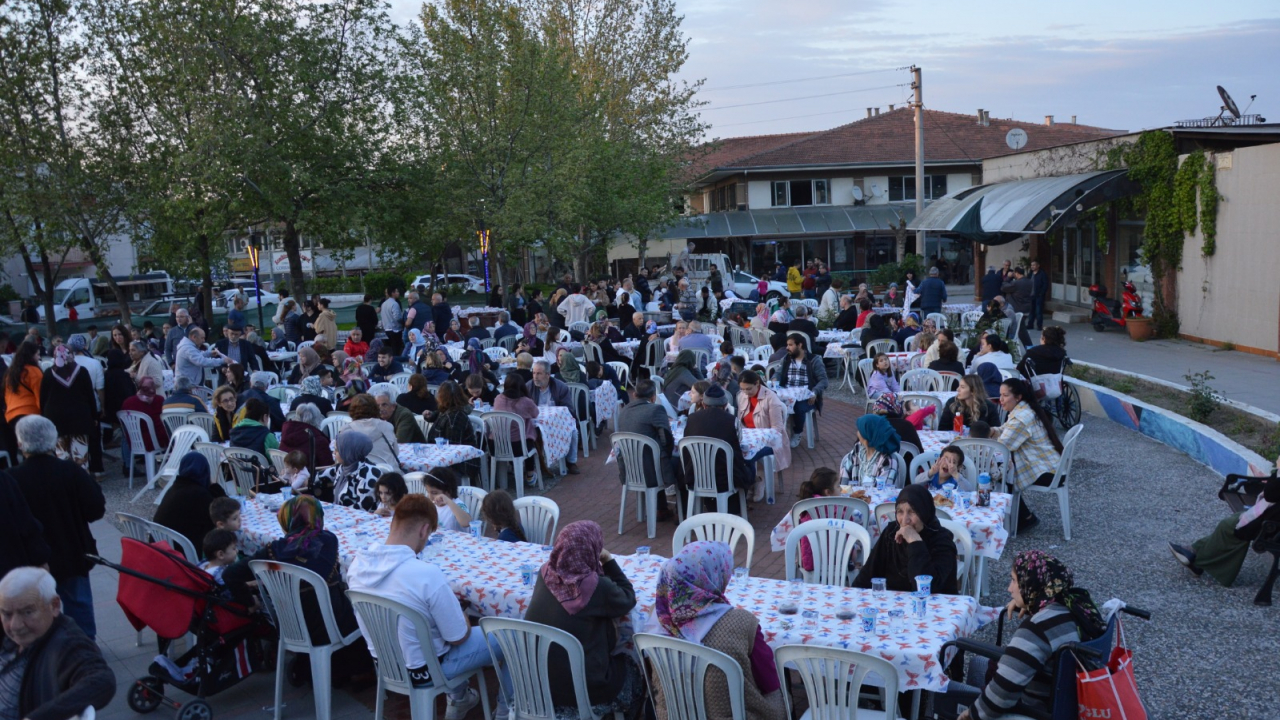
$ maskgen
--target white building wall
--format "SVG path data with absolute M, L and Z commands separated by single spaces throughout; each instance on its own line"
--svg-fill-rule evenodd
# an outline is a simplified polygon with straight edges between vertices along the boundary
M 833 205 L 851 205 L 854 201 L 853 194 L 854 182 L 852 177 L 836 177 L 831 179 L 831 200 Z
M 863 186 L 865 201 L 867 205 L 879 205 L 889 203 L 888 188 L 888 175 L 885 176 L 865 176 L 863 180 Z
M 951 194 L 972 186 L 972 173 L 949 173 L 946 175 L 947 179 L 947 193 Z

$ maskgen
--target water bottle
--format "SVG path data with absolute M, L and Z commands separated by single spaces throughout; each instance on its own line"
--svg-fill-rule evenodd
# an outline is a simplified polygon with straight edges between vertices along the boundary
M 962 434 L 964 429 L 963 417 L 961 413 L 957 412 L 954 417 L 953 426 L 953 430 L 958 436 Z
M 991 476 L 987 473 L 980 473 L 978 480 L 978 506 L 985 507 L 990 505 L 991 493 Z

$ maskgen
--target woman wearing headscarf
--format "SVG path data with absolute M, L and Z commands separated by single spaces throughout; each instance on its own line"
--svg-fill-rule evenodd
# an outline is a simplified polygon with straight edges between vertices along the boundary
M 121 409 L 140 412 L 151 418 L 158 447 L 151 447 L 152 438 L 144 433 L 144 442 L 148 451 L 162 449 L 168 445 L 168 437 L 167 430 L 161 419 L 163 406 L 163 399 L 158 396 L 154 380 L 149 377 L 143 377 L 138 381 L 136 394 L 126 399 L 122 404 Z M 124 440 L 127 444 L 128 438 L 126 433 Z M 126 452 L 123 457 L 128 457 Z
M 376 484 L 383 471 L 367 459 L 374 446 L 369 437 L 357 431 L 343 430 L 335 441 L 334 459 L 337 464 L 332 467 L 321 470 L 313 483 L 318 498 L 344 506 L 356 507 L 372 512 L 376 510 L 378 503 Z
M 1055 683 L 1055 666 L 1048 661 L 1065 645 L 1095 639 L 1106 631 L 1106 623 L 1087 590 L 1073 587 L 1073 575 L 1061 561 L 1039 550 L 1020 552 L 1014 560 L 1009 591 L 1012 598 L 1006 608 L 1007 612 L 1026 618 L 1011 638 L 981 694 L 969 709 L 960 715 L 961 720 L 991 720 L 1011 714 L 1040 716 L 1048 713 Z
M 663 632 L 672 637 L 703 645 L 727 654 L 743 669 L 746 712 L 748 720 L 781 720 L 787 716 L 772 651 L 766 643 L 757 618 L 747 610 L 733 606 L 725 596 L 725 591 L 732 577 L 733 555 L 728 545 L 719 542 L 697 541 L 685 545 L 677 555 L 664 563 L 656 590 L 655 605 L 656 618 Z M 732 717 L 728 688 L 723 674 L 708 673 L 705 682 L 705 717 L 720 720 Z M 662 684 L 655 678 L 652 683 L 655 714 L 661 720 L 668 717 Z
M 578 639 L 584 652 L 587 690 L 594 714 L 600 718 L 619 710 L 633 717 L 642 706 L 645 684 L 641 669 L 631 653 L 615 653 L 618 643 L 617 621 L 628 616 L 637 603 L 633 586 L 611 554 L 604 549 L 601 527 L 592 520 L 572 522 L 560 531 L 548 561 L 541 569 L 524 619 L 564 630 Z M 548 659 L 548 680 L 554 705 L 577 710 L 573 679 L 564 650 L 557 646 L 551 649 Z
M 398 445 L 394 426 L 386 420 L 382 419 L 379 407 L 374 397 L 367 393 L 362 393 L 353 398 L 347 407 L 351 421 L 341 432 L 360 432 L 368 437 L 373 447 L 368 456 L 368 462 L 390 469 L 398 470 Z
M 369 348 L 363 358 L 359 358 L 360 364 L 371 363 L 376 363 L 378 355 L 385 344 L 383 338 L 375 338 L 369 342 Z
M 404 353 L 399 359 L 409 363 L 415 368 L 421 364 L 422 358 L 426 348 L 426 344 L 423 331 L 416 329 L 409 329 L 408 336 L 404 349 Z M 432 338 L 435 338 L 434 333 L 431 333 Z M 429 321 L 426 325 L 432 325 Z
M 600 347 L 603 363 L 618 362 L 628 363 L 628 359 L 624 357 L 614 348 L 613 343 L 624 340 L 617 328 L 611 326 L 604 322 L 596 322 L 588 329 L 587 339 L 598 344 Z
M 298 361 L 289 376 L 289 384 L 300 384 L 302 379 L 323 372 L 320 355 L 310 346 L 301 348 L 298 352 Z
M 879 541 L 872 547 L 868 560 L 854 581 L 854 587 L 871 588 L 873 578 L 885 578 L 887 590 L 899 592 L 912 592 L 916 590 L 915 576 L 927 575 L 932 577 L 932 593 L 937 594 L 954 594 L 958 592 L 957 573 L 957 553 L 952 533 L 940 524 L 933 501 L 926 484 L 908 484 L 900 491 L 895 505 L 896 519 L 888 524 L 882 532 Z
M 303 378 L 301 385 L 301 393 L 294 398 L 290 405 L 290 411 L 295 411 L 300 405 L 309 403 L 315 405 L 323 415 L 327 416 L 333 409 L 332 405 L 325 395 L 322 376 L 314 375 Z
M 463 357 L 461 361 L 455 364 L 449 378 L 460 384 L 464 383 L 471 374 L 480 374 L 489 382 L 496 384 L 497 380 L 492 371 L 492 364 L 484 353 L 479 340 L 475 338 L 467 339 Z
M 684 350 L 679 352 L 675 360 L 668 368 L 663 378 L 662 390 L 673 407 L 677 406 L 681 396 L 690 389 L 700 379 L 701 374 L 697 366 L 697 355 L 691 350 Z
M 915 421 L 919 421 L 922 428 L 926 417 L 932 412 L 933 405 L 912 414 L 911 418 L 904 417 L 904 406 L 899 402 L 897 393 L 887 392 L 875 398 L 873 409 L 873 413 L 885 418 L 898 436 L 900 442 L 910 443 L 918 448 L 923 447 Z M 910 458 L 903 457 L 905 462 L 910 462 Z M 944 425 L 939 421 L 939 428 Z
M 900 448 L 900 437 L 885 417 L 873 414 L 859 417 L 856 423 L 855 435 L 857 442 L 852 450 L 843 458 L 840 468 L 840 480 L 842 484 L 875 483 L 882 479 L 886 487 L 896 485 L 900 461 L 896 455 Z
M 446 343 L 455 342 L 461 342 L 463 339 L 460 323 L 456 318 L 450 321 L 448 329 L 443 335 L 443 339 Z
M 585 374 L 572 351 L 566 348 L 561 348 L 558 358 L 559 370 L 559 378 L 562 382 L 569 383 L 586 384 L 586 379 Z
M 209 512 L 209 506 L 215 498 L 227 496 L 221 485 L 212 482 L 209 462 L 202 454 L 193 451 L 186 454 L 180 460 L 177 475 L 156 511 L 152 521 L 177 532 L 191 541 L 192 545 L 200 552 L 205 535 L 215 528 Z
M 524 325 L 522 336 L 517 345 L 516 349 L 516 353 L 527 353 L 534 356 L 541 356 L 543 353 L 543 344 L 538 335 L 538 323 L 531 321 Z
M 53 422 L 58 432 L 57 455 L 65 459 L 70 459 L 79 465 L 87 468 L 89 457 L 89 439 L 98 417 L 95 392 L 88 371 L 76 362 L 65 345 L 59 345 L 54 350 L 54 365 L 45 371 L 40 386 L 40 405 L 43 415 Z
M 768 305 L 764 302 L 759 302 L 756 307 L 756 313 L 751 319 L 752 328 L 758 328 L 763 329 L 768 327 L 770 315 L 770 310 Z

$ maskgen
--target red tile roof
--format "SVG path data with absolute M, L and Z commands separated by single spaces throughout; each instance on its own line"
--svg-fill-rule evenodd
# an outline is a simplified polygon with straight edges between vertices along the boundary
M 694 161 L 691 167 L 691 177 L 697 178 L 716 168 L 730 166 L 738 160 L 777 149 L 818 135 L 819 131 L 769 135 L 747 136 L 718 139 L 709 144 L 707 153 Z
M 790 166 L 877 163 L 913 163 L 915 155 L 913 110 L 901 108 L 825 131 L 797 134 L 732 138 L 719 141 L 725 150 L 713 152 L 697 164 L 705 173 L 717 168 L 726 169 Z M 1047 124 L 992 118 L 989 125 L 980 125 L 975 116 L 925 109 L 924 114 L 925 162 L 971 160 L 976 164 L 987 158 L 1119 135 L 1126 131 L 1067 123 Z M 1007 131 L 1016 127 L 1026 130 L 1028 142 L 1020 151 L 1010 150 L 1005 141 Z

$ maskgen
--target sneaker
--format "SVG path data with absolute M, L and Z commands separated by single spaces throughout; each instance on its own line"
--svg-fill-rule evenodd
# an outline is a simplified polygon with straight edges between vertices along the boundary
M 579 469 L 576 463 L 567 463 L 567 474 L 572 475 L 577 475 L 581 474 Z
M 460 700 L 456 700 L 449 698 L 445 715 L 444 716 L 445 720 L 463 720 L 470 711 L 479 704 L 480 700 L 477 690 L 473 688 L 468 687 L 465 696 Z
M 1169 547 L 1175 559 L 1198 576 L 1203 573 L 1203 569 L 1199 568 L 1195 565 L 1195 553 L 1188 548 L 1170 542 Z
M 790 448 L 797 448 L 801 443 L 801 437 L 798 433 L 792 436 L 790 443 Z
M 1029 518 L 1023 519 L 1019 519 L 1017 525 L 1017 529 L 1019 533 L 1033 529 L 1041 522 L 1038 516 L 1033 514 Z

